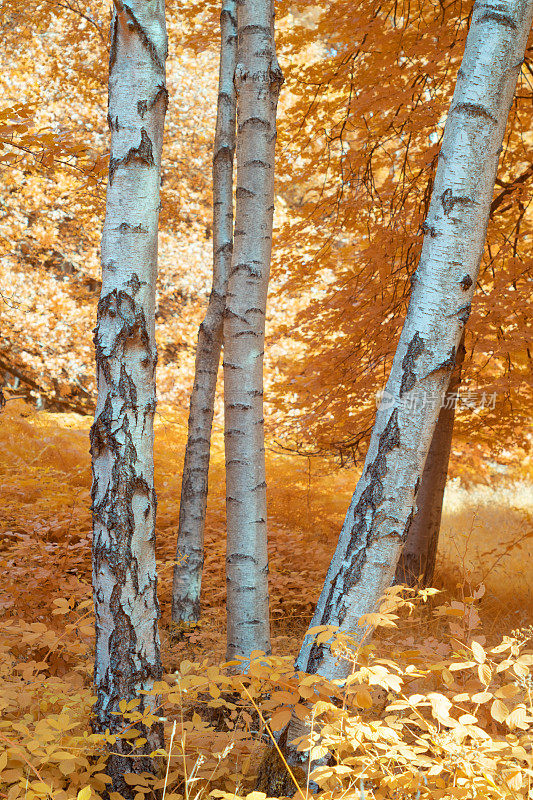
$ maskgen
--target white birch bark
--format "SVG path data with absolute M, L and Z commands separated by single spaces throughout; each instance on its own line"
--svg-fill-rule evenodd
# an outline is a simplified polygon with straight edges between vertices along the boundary
M 195 366 L 195 378 L 191 396 L 187 439 L 182 480 L 176 562 L 173 579 L 172 619 L 175 624 L 196 623 L 200 616 L 200 599 L 204 553 L 204 534 L 207 500 L 211 434 L 216 386 L 223 332 L 223 316 L 233 245 L 233 163 L 235 147 L 236 99 L 233 79 L 236 65 L 237 39 L 236 0 L 223 0 L 220 18 L 221 39 L 218 104 L 213 159 L 213 284 L 206 316 L 199 327 Z
M 138 694 L 140 690 L 150 690 L 162 673 L 158 629 L 159 608 L 156 593 L 155 532 L 156 497 L 153 476 L 153 421 L 156 404 L 155 373 L 157 359 L 154 322 L 161 153 L 166 106 L 165 67 L 167 41 L 163 0 L 114 0 L 110 50 L 108 123 L 111 131 L 111 152 L 102 243 L 102 286 L 95 337 L 98 395 L 95 420 L 90 433 L 93 476 L 93 582 L 96 622 L 95 691 L 94 730 L 119 732 L 125 723 L 119 712 L 119 701 L 140 698 L 139 710 L 156 708 L 157 698 Z M 125 740 L 117 739 L 107 764 L 116 792 L 129 793 L 122 774 L 153 769 L 150 758 L 127 758 L 131 749 Z M 163 726 L 159 723 L 141 733 L 147 740 L 143 750 L 146 754 L 163 745 Z
M 353 496 L 311 625 L 338 624 L 341 630 L 363 633 L 357 622 L 362 615 L 374 609 L 382 593 L 391 582 L 416 503 L 417 492 L 440 407 L 456 358 L 456 353 L 469 312 L 483 251 L 499 156 L 508 114 L 521 67 L 533 12 L 533 0 L 479 0 L 475 4 L 464 55 L 444 133 L 419 267 L 414 278 L 411 300 L 382 403 L 378 411 L 362 475 Z M 297 661 L 297 669 L 330 677 L 344 677 L 349 666 L 336 660 L 327 645 L 317 646 L 306 636 Z
M 443 504 L 454 425 L 457 394 L 461 383 L 461 374 L 465 351 L 464 334 L 457 352 L 456 362 L 437 422 L 426 460 L 416 501 L 417 510 L 411 523 L 398 563 L 394 583 L 408 585 L 414 587 L 420 585 L 427 587 L 432 585 L 435 568 Z
M 270 637 L 268 593 L 267 527 L 263 405 L 263 361 L 265 318 L 270 265 L 274 200 L 274 168 L 277 102 L 283 78 L 276 57 L 274 37 L 274 0 L 240 0 L 237 6 L 238 48 L 235 84 L 237 95 L 237 177 L 234 246 L 224 317 L 224 374 L 227 540 L 226 566 L 227 588 L 227 657 L 248 656 L 255 649 L 270 652 Z

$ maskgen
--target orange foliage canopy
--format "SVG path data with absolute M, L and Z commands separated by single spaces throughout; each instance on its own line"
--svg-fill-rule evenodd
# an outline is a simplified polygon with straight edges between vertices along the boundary
M 0 287 L 0 372 L 4 372 L 16 395 L 30 389 L 52 407 L 91 411 L 95 394 L 92 335 L 100 286 L 99 250 L 109 155 L 106 118 L 109 17 L 107 3 L 45 5 L 32 1 L 9 0 L 3 11 L 9 22 L 2 47 L 0 84 L 6 107 L 0 114 L 0 157 L 4 171 L 0 197 Z M 203 304 L 209 292 L 211 261 L 210 154 L 216 109 L 217 54 L 214 49 L 198 55 L 182 50 L 182 22 L 177 14 L 170 25 L 169 91 L 171 100 L 167 121 L 162 183 L 162 202 L 158 290 L 159 388 L 162 396 L 185 402 L 193 360 L 193 343 Z
M 418 263 L 437 157 L 467 32 L 471 3 L 406 2 L 370 0 L 363 4 L 339 0 L 311 7 L 299 1 L 285 18 L 283 40 L 289 97 L 280 129 L 279 187 L 287 205 L 287 220 L 278 239 L 277 275 L 288 298 L 306 296 L 282 330 L 286 349 L 277 362 L 276 400 L 280 413 L 274 418 L 278 433 L 293 440 L 295 447 L 309 451 L 336 449 L 357 455 L 373 423 L 376 393 L 387 377 L 410 295 L 410 278 Z M 493 447 L 497 442 L 523 444 L 531 409 L 531 273 L 532 101 L 533 49 L 529 46 L 510 117 L 501 160 L 484 259 L 466 336 L 465 402 L 459 405 L 457 433 L 463 441 Z

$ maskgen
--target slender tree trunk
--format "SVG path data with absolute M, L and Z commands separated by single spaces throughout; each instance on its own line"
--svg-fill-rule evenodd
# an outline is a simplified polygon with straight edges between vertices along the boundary
M 211 434 L 216 386 L 223 332 L 223 316 L 233 245 L 233 163 L 235 147 L 236 99 L 233 79 L 236 65 L 237 39 L 236 0 L 223 0 L 220 18 L 221 28 L 221 41 L 218 102 L 213 161 L 213 286 L 206 315 L 199 328 L 193 391 L 191 395 L 187 442 L 183 469 L 176 562 L 173 581 L 172 616 L 173 623 L 184 624 L 197 622 L 200 616 L 200 598 L 204 552 L 204 532 L 207 501 Z
M 109 71 L 109 126 L 111 130 L 111 153 L 102 244 L 102 286 L 95 337 L 98 395 L 95 420 L 90 433 L 93 476 L 93 581 L 96 621 L 95 689 L 97 697 L 93 729 L 98 732 L 119 733 L 125 723 L 119 708 L 120 701 L 140 700 L 139 710 L 156 709 L 158 698 L 139 694 L 139 690 L 150 690 L 162 673 L 158 629 L 159 608 L 156 593 L 155 532 L 156 497 L 153 476 L 153 420 L 156 406 L 155 373 L 157 359 L 154 322 L 161 151 L 166 107 L 165 66 L 167 43 L 163 0 L 114 0 Z M 148 753 L 163 745 L 163 726 L 159 723 L 143 729 L 145 758 L 128 758 L 132 748 L 121 738 L 113 744 L 108 766 L 115 790 L 127 795 L 129 790 L 123 779 L 124 772 L 140 772 L 154 768 Z
M 424 468 L 418 493 L 416 499 L 416 512 L 408 531 L 407 538 L 400 556 L 394 583 L 401 583 L 414 587 L 420 584 L 427 587 L 431 585 L 435 569 L 444 495 L 451 449 L 457 395 L 461 381 L 461 375 L 465 352 L 464 331 L 457 353 L 456 362 L 437 422 Z
M 411 524 L 415 503 L 441 403 L 457 359 L 457 352 L 469 313 L 483 251 L 500 150 L 533 16 L 533 0 L 477 0 L 446 126 L 428 215 L 420 262 L 413 283 L 411 299 L 390 375 L 376 418 L 363 471 L 349 507 L 311 626 L 333 625 L 362 637 L 364 629 L 357 626 L 360 616 L 373 610 L 394 576 L 399 556 Z M 330 678 L 344 678 L 351 666 L 333 655 L 328 644 L 316 645 L 312 636 L 306 636 L 296 662 L 296 669 Z M 282 737 L 288 744 L 302 732 L 302 723 L 294 717 Z M 289 758 L 298 764 L 302 757 L 291 748 Z
M 270 652 L 268 588 L 266 489 L 263 406 L 263 359 L 266 304 L 270 265 L 274 200 L 274 168 L 277 102 L 283 78 L 275 54 L 273 0 L 241 0 L 237 6 L 238 50 L 235 83 L 237 94 L 237 176 L 234 248 L 229 279 L 224 324 L 224 368 L 227 537 L 226 573 L 227 579 L 227 657 L 248 656 L 255 649 Z

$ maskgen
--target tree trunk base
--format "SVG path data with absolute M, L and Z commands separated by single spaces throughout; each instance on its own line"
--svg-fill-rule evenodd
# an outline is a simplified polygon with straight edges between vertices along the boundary
M 284 762 L 274 745 L 266 748 L 260 764 L 255 790 L 263 792 L 269 797 L 292 797 L 296 794 L 300 794 Z M 305 797 L 305 790 L 307 775 L 301 766 L 290 764 L 291 770 Z

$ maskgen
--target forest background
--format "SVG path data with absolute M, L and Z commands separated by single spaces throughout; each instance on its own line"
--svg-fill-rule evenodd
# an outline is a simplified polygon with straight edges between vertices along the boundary
M 468 27 L 470 3 L 331 3 L 319 6 L 279 4 L 278 48 L 286 79 L 280 102 L 273 281 L 270 292 L 266 357 L 271 593 L 275 653 L 293 654 L 311 615 L 368 439 L 378 391 L 384 384 L 407 303 L 410 277 L 418 261 L 439 143 Z M 34 726 L 66 704 L 80 726 L 80 703 L 88 710 L 87 674 L 90 625 L 79 623 L 66 633 L 53 622 L 84 608 L 89 589 L 89 470 L 87 432 L 95 396 L 92 337 L 99 288 L 99 244 L 106 182 L 106 106 L 108 11 L 104 4 L 22 4 L 13 0 L 3 6 L 2 88 L 6 107 L 0 113 L 3 178 L 1 192 L 0 363 L 7 406 L 2 415 L 2 565 L 8 577 L 2 587 L 5 709 L 25 746 L 40 739 Z M 479 603 L 489 637 L 531 621 L 531 562 L 524 558 L 531 544 L 531 465 L 528 424 L 531 414 L 531 63 L 529 49 L 506 133 L 478 291 L 467 329 L 462 403 L 458 409 L 436 585 L 466 598 L 480 582 L 487 588 Z M 157 323 L 159 408 L 157 448 L 159 590 L 166 630 L 188 396 L 191 388 L 195 338 L 211 286 L 210 169 L 216 97 L 218 7 L 169 5 L 168 111 L 163 168 Z M 215 420 L 214 471 L 208 512 L 205 621 L 184 643 L 167 640 L 166 670 L 177 668 L 191 644 L 197 661 L 222 655 L 220 629 L 224 592 L 221 570 L 224 526 L 220 397 Z M 80 767 L 74 759 L 45 756 L 65 778 Z M 437 635 L 426 620 L 405 637 Z M 20 777 L 8 784 L 9 800 L 16 798 Z

